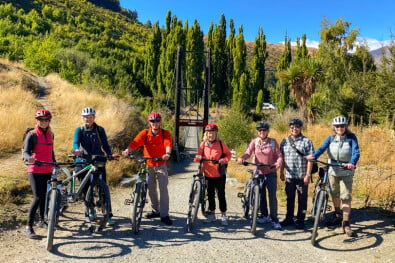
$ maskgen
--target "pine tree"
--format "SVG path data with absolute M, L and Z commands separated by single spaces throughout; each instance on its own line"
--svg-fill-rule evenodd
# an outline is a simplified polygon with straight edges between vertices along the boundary
M 252 106 L 257 105 L 257 98 L 259 91 L 262 91 L 262 96 L 265 89 L 265 66 L 266 58 L 268 57 L 268 53 L 266 47 L 266 38 L 261 27 L 259 27 L 258 31 L 258 35 L 255 39 L 254 51 L 254 55 L 252 65 L 252 79 L 250 97 L 249 104 Z
M 157 92 L 156 76 L 157 76 L 160 58 L 160 51 L 162 32 L 161 34 L 158 21 L 154 25 L 145 50 L 144 78 L 144 84 L 150 88 L 152 94 L 154 97 Z

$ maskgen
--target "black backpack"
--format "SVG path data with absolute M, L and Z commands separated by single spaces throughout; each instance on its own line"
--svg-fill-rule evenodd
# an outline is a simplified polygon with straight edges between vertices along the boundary
M 36 134 L 34 130 L 34 128 L 30 127 L 28 129 L 27 127 L 23 135 L 22 145 L 21 150 L 22 155 L 22 159 L 23 161 L 24 145 L 25 139 L 28 134 L 31 133 L 33 136 L 34 134 L 33 138 L 34 142 L 33 140 L 34 146 L 37 142 L 37 138 Z

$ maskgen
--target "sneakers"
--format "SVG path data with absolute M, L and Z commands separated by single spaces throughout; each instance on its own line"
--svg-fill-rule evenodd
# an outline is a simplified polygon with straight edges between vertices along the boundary
M 151 212 L 146 214 L 145 217 L 148 219 L 156 218 L 160 217 L 160 213 L 155 211 L 151 211 Z
M 107 221 L 106 226 L 113 226 L 114 224 L 111 218 L 110 217 Z
M 305 226 L 304 221 L 302 221 L 296 220 L 295 225 L 296 229 L 301 229 L 301 230 L 305 228 Z
M 294 220 L 292 219 L 286 219 L 284 220 L 280 223 L 282 227 L 291 226 L 295 224 Z
M 271 219 L 270 220 L 270 216 L 262 216 L 264 217 L 260 217 L 257 219 L 257 223 L 259 224 L 262 224 L 269 223 Z
M 164 216 L 166 217 L 161 217 L 161 222 L 165 223 L 167 225 L 172 225 L 173 224 L 172 221 L 169 216 Z
M 89 220 L 91 221 L 95 220 L 96 216 L 96 214 L 94 210 L 93 212 L 89 214 Z
M 42 219 L 38 221 L 36 225 L 41 228 L 47 229 L 48 227 L 47 223 L 43 220 Z
M 224 226 L 228 226 L 228 223 L 226 214 L 222 214 L 221 217 L 221 224 Z
M 32 227 L 28 226 L 25 227 L 25 231 L 24 231 L 26 236 L 31 239 L 38 239 L 38 237 L 35 233 Z
M 204 223 L 210 223 L 216 221 L 216 218 L 215 213 L 210 213 L 209 215 L 208 213 L 206 220 L 205 218 Z
M 275 230 L 281 230 L 282 228 L 281 224 L 278 222 L 273 222 L 272 225 Z

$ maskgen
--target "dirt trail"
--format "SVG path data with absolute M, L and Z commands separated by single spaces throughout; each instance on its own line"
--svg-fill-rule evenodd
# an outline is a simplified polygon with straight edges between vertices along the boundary
M 191 177 L 196 168 L 196 164 L 190 164 L 185 161 L 180 164 L 172 166 L 172 175 L 169 182 L 170 202 L 170 214 L 174 221 L 173 226 L 165 226 L 158 220 L 143 219 L 141 232 L 135 236 L 131 230 L 129 216 L 131 207 L 123 205 L 124 198 L 128 198 L 130 190 L 126 188 L 117 188 L 112 190 L 112 200 L 115 226 L 111 228 L 107 228 L 101 233 L 89 234 L 83 226 L 83 210 L 81 204 L 73 204 L 61 219 L 60 228 L 55 234 L 53 254 L 45 250 L 46 236 L 45 230 L 37 228 L 37 233 L 41 236 L 41 240 L 29 240 L 23 234 L 23 228 L 0 233 L 0 252 L 3 262 L 145 262 L 195 262 L 199 261 L 208 262 L 216 261 L 221 262 L 302 262 L 306 261 L 319 262 L 393 262 L 395 255 L 394 249 L 395 245 L 394 220 L 381 215 L 374 210 L 354 210 L 353 217 L 358 220 L 352 224 L 358 234 L 357 238 L 347 238 L 337 230 L 320 229 L 317 247 L 312 247 L 310 243 L 311 222 L 307 223 L 306 231 L 289 228 L 279 231 L 273 230 L 270 224 L 259 225 L 256 238 L 249 233 L 249 222 L 242 217 L 240 200 L 236 196 L 238 190 L 228 183 L 226 193 L 228 204 L 229 226 L 223 227 L 219 221 L 209 224 L 203 224 L 200 213 L 195 233 L 187 233 L 185 229 L 187 205 L 187 198 L 191 182 Z M 284 208 L 280 208 L 280 218 L 284 218 Z M 149 211 L 149 202 L 144 210 Z

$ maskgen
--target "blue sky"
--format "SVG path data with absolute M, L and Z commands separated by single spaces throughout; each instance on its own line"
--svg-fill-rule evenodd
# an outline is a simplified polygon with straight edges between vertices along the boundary
M 203 32 L 207 33 L 210 23 L 218 24 L 220 16 L 224 13 L 228 26 L 230 17 L 234 20 L 237 33 L 239 25 L 243 25 L 244 35 L 245 40 L 254 41 L 258 31 L 258 27 L 261 26 L 268 42 L 273 43 L 283 42 L 285 33 L 290 37 L 292 41 L 306 33 L 309 46 L 317 46 L 320 39 L 321 22 L 325 16 L 332 23 L 341 18 L 351 23 L 351 29 L 360 29 L 359 40 L 365 41 L 372 50 L 380 47 L 391 39 L 391 30 L 395 35 L 395 0 L 380 0 L 376 1 L 358 0 L 306 0 L 302 1 L 290 0 L 260 0 L 182 0 L 120 0 L 120 6 L 138 12 L 138 20 L 144 24 L 149 19 L 152 23 L 159 21 L 160 26 L 164 25 L 166 13 L 170 9 L 172 14 L 184 22 L 188 19 L 190 26 L 196 18 Z

